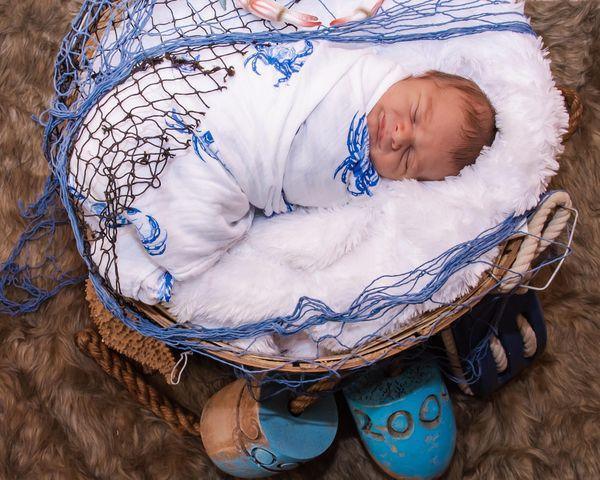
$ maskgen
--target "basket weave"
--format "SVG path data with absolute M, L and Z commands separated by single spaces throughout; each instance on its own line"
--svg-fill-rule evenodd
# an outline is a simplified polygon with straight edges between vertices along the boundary
M 311 361 L 293 361 L 283 356 L 263 356 L 233 349 L 230 345 L 226 351 L 221 348 L 226 344 L 216 342 L 198 341 L 199 345 L 214 356 L 232 363 L 258 369 L 276 369 L 281 372 L 294 373 L 323 373 L 335 369 L 340 372 L 356 369 L 399 353 L 443 330 L 494 288 L 509 271 L 511 276 L 506 282 L 503 290 L 514 288 L 518 283 L 522 283 L 533 260 L 539 256 L 547 245 L 563 230 L 569 218 L 570 199 L 566 192 L 557 192 L 533 218 L 535 237 L 530 237 L 523 243 L 523 237 L 513 238 L 502 244 L 493 269 L 487 273 L 476 287 L 451 305 L 444 306 L 422 315 L 407 328 L 384 338 L 376 339 L 349 353 L 327 356 Z M 91 317 L 104 341 L 109 347 L 131 358 L 148 368 L 161 373 L 170 384 L 177 363 L 173 352 L 164 344 L 158 340 L 144 336 L 126 326 L 106 311 L 88 281 L 86 297 L 90 305 Z M 563 137 L 563 144 L 576 132 L 583 114 L 583 107 L 577 91 L 567 88 L 560 88 L 564 96 L 569 114 L 569 126 Z M 135 302 L 131 305 L 160 326 L 168 327 L 177 323 L 164 309 Z
M 411 322 L 410 326 L 391 335 L 387 338 L 379 338 L 347 353 L 327 356 L 311 361 L 294 361 L 284 356 L 264 356 L 236 350 L 227 344 L 227 350 L 221 350 L 226 344 L 218 342 L 198 341 L 199 347 L 211 352 L 212 355 L 232 363 L 258 369 L 277 369 L 281 372 L 296 373 L 324 373 L 335 369 L 340 372 L 356 369 L 397 354 L 411 347 L 446 328 L 498 285 L 498 281 L 508 276 L 515 277 L 528 270 L 531 263 L 542 251 L 534 245 L 531 251 L 524 251 L 521 247 L 524 241 L 524 236 L 517 236 L 502 244 L 494 268 L 485 274 L 479 284 L 453 304 L 444 306 L 422 315 Z M 169 382 L 176 363 L 175 358 L 166 346 L 158 340 L 140 335 L 106 312 L 89 283 L 87 297 L 90 304 L 92 318 L 108 346 L 132 358 L 143 365 L 162 373 Z M 545 208 L 537 212 L 529 223 L 553 225 L 552 232 L 543 231 L 537 242 L 548 244 L 562 231 L 568 220 L 563 207 L 570 208 L 570 200 L 566 192 L 556 192 L 545 203 Z M 166 327 L 176 324 L 175 320 L 162 308 L 148 306 L 137 302 L 132 305 L 160 326 Z M 551 224 L 556 215 L 561 215 L 561 225 Z
M 160 341 L 150 337 L 146 337 L 128 327 L 109 313 L 99 299 L 89 278 L 86 282 L 86 296 L 90 309 L 90 316 L 105 344 L 112 349 L 133 359 L 150 370 L 158 372 L 168 379 L 176 364 L 176 359 L 170 348 Z
M 409 327 L 384 338 L 374 340 L 348 353 L 318 358 L 310 362 L 292 361 L 285 357 L 269 357 L 237 351 L 228 346 L 228 351 L 222 350 L 223 343 L 199 341 L 199 346 L 218 358 L 246 367 L 260 369 L 276 369 L 281 372 L 296 373 L 324 373 L 334 369 L 340 372 L 354 370 L 392 356 L 425 340 L 430 336 L 443 330 L 494 288 L 507 273 L 511 271 L 512 279 L 509 283 L 511 288 L 527 278 L 526 273 L 535 257 L 539 256 L 544 246 L 553 240 L 565 226 L 569 216 L 562 211 L 560 220 L 554 222 L 554 230 L 549 236 L 539 235 L 547 242 L 538 242 L 534 246 L 523 251 L 524 237 L 513 238 L 502 244 L 493 269 L 487 273 L 476 287 L 452 304 L 427 313 L 414 320 Z M 91 317 L 105 344 L 112 349 L 129 357 L 147 368 L 161 373 L 170 384 L 178 364 L 171 349 L 158 340 L 144 336 L 126 326 L 107 312 L 96 295 L 91 284 L 88 280 L 86 297 L 90 306 Z M 578 128 L 583 112 L 582 102 L 576 91 L 570 88 L 560 87 L 569 113 L 569 126 L 562 139 L 564 144 Z M 160 326 L 167 327 L 176 323 L 164 309 L 135 303 L 131 305 Z M 552 220 L 561 207 L 570 208 L 570 198 L 562 191 L 562 197 L 551 207 L 547 206 L 542 223 Z M 99 15 L 97 36 L 104 31 L 108 9 Z M 298 397 L 294 410 L 299 411 L 311 401 L 307 396 Z M 310 387 L 309 392 L 331 387 L 333 381 L 329 380 Z M 90 38 L 87 43 L 87 55 L 91 55 L 97 39 Z M 73 100 L 77 94 L 75 90 L 71 96 Z

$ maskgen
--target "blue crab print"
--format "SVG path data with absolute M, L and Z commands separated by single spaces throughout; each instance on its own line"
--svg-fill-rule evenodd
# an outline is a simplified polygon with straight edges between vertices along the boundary
M 123 218 L 126 223 L 122 224 L 132 224 L 136 229 L 139 237 L 144 248 L 150 256 L 156 256 L 161 255 L 166 251 L 167 233 L 162 230 L 154 217 L 144 214 L 135 208 L 126 208 L 124 214 L 118 217 Z
M 214 144 L 214 139 L 211 132 L 208 130 L 204 131 L 198 128 L 194 129 L 186 124 L 176 110 L 172 110 L 168 116 L 174 121 L 172 123 L 168 121 L 166 123 L 168 127 L 180 133 L 191 134 L 193 147 L 196 154 L 202 161 L 206 162 L 203 153 L 209 156 L 209 157 L 222 163 L 219 157 L 218 150 Z
M 166 251 L 167 237 L 167 232 L 161 228 L 156 219 L 150 215 L 144 214 L 139 210 L 135 208 L 125 208 L 124 213 L 117 215 L 114 220 L 110 219 L 110 215 L 107 211 L 108 207 L 107 202 L 99 201 L 92 202 L 79 192 L 72 187 L 68 187 L 71 193 L 80 203 L 85 204 L 88 209 L 96 215 L 100 217 L 106 217 L 106 224 L 110 227 L 119 228 L 128 225 L 133 225 L 136 229 L 137 233 L 144 248 L 150 256 L 156 256 L 161 255 Z
M 72 185 L 68 187 L 69 192 L 77 202 L 84 206 L 94 214 L 99 217 L 103 217 L 108 227 L 117 228 L 130 223 L 121 215 L 117 216 L 113 224 L 113 220 L 108 218 L 109 215 L 107 211 L 108 205 L 106 202 L 100 201 L 91 201 L 81 193 L 76 190 Z
M 201 151 L 208 155 L 215 160 L 219 161 L 218 149 L 213 145 L 214 139 L 210 131 L 195 130 L 192 135 L 192 139 L 193 147 L 195 152 L 202 161 L 205 161 L 203 157 Z
M 168 303 L 171 298 L 173 283 L 173 277 L 167 270 L 158 282 L 160 282 L 158 287 L 157 298 L 160 302 Z
M 260 75 L 257 69 L 257 63 L 259 60 L 266 65 L 272 65 L 282 76 L 274 86 L 278 87 L 283 83 L 288 81 L 294 73 L 298 72 L 305 62 L 299 59 L 310 56 L 313 52 L 313 44 L 309 40 L 305 40 L 305 47 L 301 52 L 297 52 L 294 47 L 290 47 L 281 45 L 257 45 L 255 53 L 247 58 L 244 63 L 245 67 L 250 61 L 252 69 L 256 74 Z
M 376 186 L 379 180 L 379 177 L 369 158 L 369 141 L 368 128 L 366 122 L 366 115 L 363 114 L 357 121 L 358 111 L 352 119 L 348 133 L 347 140 L 347 146 L 349 154 L 337 168 L 334 173 L 334 179 L 341 172 L 341 181 L 347 185 L 347 191 L 354 196 L 366 194 L 370 196 L 373 194 L 370 188 Z
M 166 121 L 166 125 L 171 129 L 175 130 L 179 133 L 190 133 L 192 130 L 183 120 L 181 116 L 177 110 L 173 109 L 167 114 L 167 118 L 171 118 L 172 122 Z

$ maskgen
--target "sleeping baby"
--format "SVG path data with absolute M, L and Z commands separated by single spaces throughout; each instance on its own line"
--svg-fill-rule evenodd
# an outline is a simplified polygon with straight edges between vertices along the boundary
M 473 163 L 483 148 L 492 144 L 495 132 L 494 111 L 488 99 L 475 83 L 462 77 L 433 71 L 415 77 L 395 61 L 379 54 L 375 48 L 351 48 L 306 40 L 292 44 L 254 46 L 233 65 L 236 72 L 223 91 L 215 94 L 201 122 L 177 108 L 175 101 L 164 118 L 163 128 L 182 143 L 188 141 L 190 148 L 169 160 L 160 176 L 160 185 L 138 196 L 121 216 L 116 247 L 120 294 L 149 303 L 168 302 L 177 283 L 198 276 L 215 264 L 249 230 L 256 211 L 268 216 L 290 212 L 299 207 L 336 207 L 377 194 L 377 187 L 384 181 L 409 179 L 432 182 L 457 175 L 462 168 Z M 90 155 L 110 155 L 111 145 L 102 145 Z M 154 119 L 149 126 L 135 125 L 136 132 L 159 127 Z M 188 111 L 199 111 L 205 99 L 198 99 L 198 105 L 189 105 Z M 132 121 L 127 115 L 113 123 Z M 171 79 L 180 74 L 174 64 Z M 72 159 L 72 171 L 76 171 L 76 158 Z M 203 91 L 202 85 L 196 85 L 196 91 Z M 152 96 L 151 88 L 143 96 Z

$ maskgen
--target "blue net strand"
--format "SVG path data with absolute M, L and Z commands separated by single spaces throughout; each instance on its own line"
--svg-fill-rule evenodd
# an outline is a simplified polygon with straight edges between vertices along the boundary
M 379 279 L 398 280 L 387 285 L 397 287 L 406 282 L 411 282 L 414 275 L 419 275 L 419 271 L 426 271 L 433 277 L 428 286 L 416 294 L 388 295 L 380 298 L 371 296 L 369 291 L 372 285 L 364 289 L 359 297 L 362 301 L 355 301 L 346 312 L 336 312 L 319 300 L 308 297 L 301 297 L 292 315 L 277 317 L 236 327 L 206 328 L 195 326 L 190 327 L 177 325 L 166 328 L 157 325 L 132 310 L 123 310 L 106 289 L 101 279 L 92 278 L 102 300 L 116 316 L 125 314 L 125 324 L 145 335 L 158 339 L 175 348 L 197 350 L 199 340 L 217 342 L 226 342 L 242 338 L 254 338 L 269 334 L 288 336 L 318 325 L 330 322 L 344 324 L 377 320 L 385 313 L 393 309 L 405 309 L 408 305 L 423 303 L 444 284 L 450 273 L 446 270 L 459 269 L 478 260 L 487 244 L 488 250 L 495 247 L 499 238 L 505 239 L 506 231 L 510 232 L 509 236 L 519 231 L 518 226 L 522 224 L 523 217 L 513 217 L 481 235 L 487 242 L 470 241 L 452 248 L 455 257 L 445 253 L 407 274 L 383 276 Z M 364 339 L 367 340 L 379 337 L 375 332 Z M 429 265 L 435 265 L 435 269 L 429 269 Z
M 520 231 L 528 215 L 512 215 L 469 241 L 455 246 L 409 272 L 379 276 L 367 285 L 346 310 L 337 311 L 318 298 L 300 297 L 292 313 L 233 327 L 205 328 L 200 326 L 176 325 L 164 328 L 151 321 L 143 310 L 120 295 L 115 243 L 124 212 L 131 208 L 133 200 L 148 190 L 160 187 L 160 175 L 173 152 L 190 148 L 168 128 L 149 138 L 137 138 L 119 125 L 105 124 L 101 107 L 108 104 L 118 89 L 132 88 L 132 96 L 154 108 L 145 118 L 137 118 L 119 104 L 110 112 L 141 122 L 175 119 L 184 124 L 177 112 L 163 112 L 147 98 L 132 78 L 156 78 L 166 96 L 172 94 L 161 82 L 160 71 L 170 68 L 182 83 L 198 75 L 211 80 L 212 88 L 195 93 L 208 109 L 213 97 L 224 89 L 230 72 L 228 59 L 255 45 L 318 40 L 342 43 L 388 44 L 420 40 L 439 40 L 499 30 L 534 36 L 526 17 L 507 0 L 390 0 L 376 16 L 357 22 L 302 31 L 294 26 L 262 20 L 237 7 L 233 0 L 223 9 L 219 0 L 85 0 L 61 45 L 54 72 L 55 99 L 39 121 L 44 127 L 44 152 L 52 172 L 38 201 L 20 210 L 29 223 L 8 259 L 0 265 L 0 312 L 12 315 L 34 311 L 46 300 L 66 286 L 80 282 L 83 276 L 58 269 L 55 257 L 49 256 L 42 265 L 27 263 L 26 247 L 30 242 L 51 241 L 58 225 L 69 223 L 90 278 L 104 306 L 128 327 L 177 349 L 198 353 L 235 367 L 241 376 L 254 376 L 268 372 L 272 380 L 295 390 L 327 376 L 338 376 L 346 360 L 360 358 L 358 368 L 373 364 L 385 356 L 364 358 L 356 349 L 370 341 L 385 339 L 391 347 L 412 347 L 426 339 L 430 332 L 397 341 L 387 333 L 392 323 L 409 307 L 426 303 L 448 305 L 435 297 L 451 277 L 467 267 L 479 263 L 490 265 L 480 258 Z M 319 353 L 329 341 L 349 350 L 334 363 L 312 360 L 325 374 L 292 377 L 281 370 L 299 360 L 280 356 L 277 368 L 254 369 L 220 357 L 221 350 L 244 354 L 248 351 L 229 344 L 237 340 L 254 340 L 268 335 L 291 336 L 305 331 L 315 342 Z M 85 161 L 86 138 L 94 135 L 92 128 L 103 129 L 107 139 L 127 138 L 134 145 L 107 144 L 120 162 L 102 158 Z M 355 345 L 344 345 L 340 337 L 348 325 L 372 321 L 374 330 Z M 186 109 L 185 98 L 174 97 L 190 125 L 200 125 L 205 112 Z M 313 2 L 321 8 L 320 17 L 326 22 L 335 17 L 324 2 Z M 318 334 L 318 326 L 335 325 L 337 334 Z M 302 2 L 286 2 L 290 8 L 302 8 Z M 53 281 L 50 288 L 39 285 L 36 280 Z M 142 153 L 143 145 L 153 145 L 154 151 Z M 119 170 L 124 163 L 131 166 L 130 171 Z M 100 194 L 94 186 L 100 182 L 104 187 Z M 432 333 L 441 318 L 428 327 Z M 457 302 L 453 308 L 467 307 Z M 58 209 L 58 198 L 65 210 Z M 82 159 L 76 166 L 72 159 Z
M 63 272 L 57 260 L 61 253 L 50 254 L 38 264 L 34 264 L 29 258 L 28 247 L 33 244 L 38 245 L 42 242 L 46 242 L 46 251 L 54 251 L 53 238 L 59 226 L 68 224 L 57 197 L 58 182 L 50 175 L 46 180 L 43 192 L 36 201 L 27 206 L 20 205 L 21 216 L 28 221 L 27 227 L 20 237 L 9 256 L 0 266 L 0 314 L 13 316 L 36 311 L 42 303 L 54 296 L 64 288 L 81 282 L 85 276 L 75 274 L 71 271 Z M 42 278 L 54 285 L 50 289 L 40 285 Z

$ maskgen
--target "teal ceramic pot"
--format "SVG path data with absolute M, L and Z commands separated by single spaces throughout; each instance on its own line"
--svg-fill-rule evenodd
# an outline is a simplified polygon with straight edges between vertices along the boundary
M 218 468 L 234 477 L 243 478 L 258 478 L 270 476 L 282 471 L 293 469 L 301 463 L 311 460 L 325 451 L 332 443 L 336 434 L 338 422 L 337 409 L 333 395 L 325 395 L 299 415 L 293 416 L 288 409 L 290 398 L 286 392 L 259 402 L 255 399 L 261 392 L 251 393 L 243 380 L 237 380 L 216 393 L 207 403 L 202 413 L 201 428 L 202 440 L 208 455 Z
M 344 389 L 344 393 L 364 444 L 371 457 L 392 477 L 406 479 L 433 479 L 442 475 L 449 465 L 455 448 L 456 436 L 456 427 L 450 398 L 437 365 L 431 361 L 410 365 L 399 375 L 387 377 L 382 370 L 372 370 L 362 375 Z

